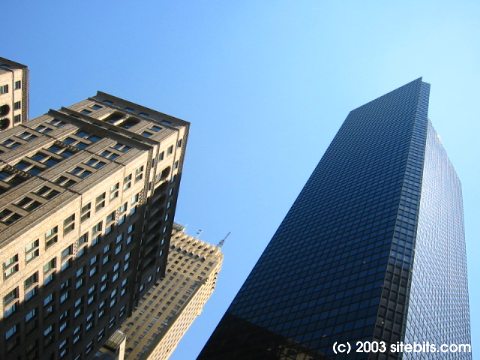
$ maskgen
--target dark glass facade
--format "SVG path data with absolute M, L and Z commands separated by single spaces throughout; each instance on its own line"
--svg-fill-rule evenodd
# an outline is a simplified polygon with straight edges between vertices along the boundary
M 334 354 L 332 346 L 336 342 L 383 341 L 387 347 L 400 341 L 417 341 L 470 343 L 462 205 L 459 182 L 443 150 L 431 149 L 434 131 L 427 118 L 429 85 L 418 79 L 350 112 L 344 123 L 201 353 L 198 359 L 399 359 L 401 354 L 389 352 Z M 439 282 L 460 282 L 453 291 L 445 288 L 432 303 L 433 288 L 418 290 L 425 284 L 430 284 L 432 277 Z M 437 229 L 436 221 L 445 222 L 441 249 L 435 246 L 435 236 L 430 229 Z M 435 183 L 428 191 L 430 195 L 424 198 L 422 180 L 425 175 L 427 183 L 434 183 L 441 177 L 442 187 L 438 193 Z M 447 259 L 455 263 L 447 275 L 440 273 L 439 265 Z M 416 255 L 416 241 L 423 252 L 421 256 Z M 453 326 L 444 326 L 454 317 Z M 454 254 L 449 256 L 450 246 L 455 248 Z M 437 310 L 423 311 L 437 305 Z M 455 292 L 461 292 L 461 297 L 454 297 Z M 423 330 L 427 326 L 433 326 L 433 330 Z

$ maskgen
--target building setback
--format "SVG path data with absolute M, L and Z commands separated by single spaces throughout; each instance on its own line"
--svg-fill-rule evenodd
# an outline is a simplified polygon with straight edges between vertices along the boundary
M 125 355 L 128 360 L 140 359 L 159 360 L 168 359 L 181 339 L 195 319 L 201 312 L 214 290 L 223 259 L 220 247 L 208 244 L 194 237 L 187 235 L 181 225 L 175 224 L 173 228 L 168 259 L 166 278 L 159 281 L 147 292 L 131 315 L 121 326 L 121 331 L 125 334 L 127 339 Z
M 188 134 L 189 123 L 105 93 L 99 92 L 93 97 L 66 108 L 54 111 L 0 133 L 0 262 L 2 269 L 0 280 L 0 359 L 89 359 L 95 353 L 129 314 L 140 298 L 164 274 Z
M 27 121 L 28 117 L 28 69 L 26 66 L 4 58 L 0 57 L 0 131 L 16 126 Z
M 342 126 L 201 353 L 199 359 L 397 359 L 403 354 L 390 351 L 391 345 L 403 340 L 409 343 L 427 341 L 436 344 L 470 344 L 470 330 L 462 199 L 460 182 L 427 116 L 430 85 L 418 79 L 350 112 Z M 382 341 L 386 349 L 367 353 L 334 354 L 333 344 L 348 342 L 355 348 L 357 341 Z M 416 353 L 402 355 L 407 359 L 471 359 L 471 353 Z

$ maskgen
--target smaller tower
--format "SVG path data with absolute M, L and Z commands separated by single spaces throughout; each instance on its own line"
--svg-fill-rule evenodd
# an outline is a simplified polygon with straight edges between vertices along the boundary
M 122 323 L 121 330 L 126 336 L 127 341 L 125 355 L 127 359 L 137 360 L 144 359 L 154 360 L 168 359 L 175 349 L 183 336 L 201 311 L 215 289 L 217 277 L 223 261 L 223 255 L 219 246 L 211 245 L 204 242 L 195 237 L 186 234 L 183 226 L 174 223 L 171 238 L 165 278 L 157 282 L 143 297 L 131 316 Z
M 28 117 L 28 69 L 25 65 L 0 57 L 0 131 L 16 126 L 27 121 Z

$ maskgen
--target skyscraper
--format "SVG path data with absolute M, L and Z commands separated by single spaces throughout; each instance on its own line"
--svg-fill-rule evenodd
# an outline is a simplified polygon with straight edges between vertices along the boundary
M 219 247 L 207 243 L 187 234 L 183 226 L 174 223 L 171 240 L 166 275 L 164 279 L 158 281 L 144 296 L 130 317 L 123 322 L 121 330 L 126 336 L 126 359 L 133 360 L 164 360 L 169 358 L 188 329 L 200 313 L 215 289 L 217 279 L 223 260 L 223 255 Z
M 199 359 L 398 359 L 402 355 L 390 346 L 402 341 L 409 343 L 427 341 L 436 344 L 470 344 L 470 331 L 462 200 L 460 182 L 428 118 L 429 85 L 418 79 L 350 112 L 342 126 L 201 353 Z M 471 359 L 471 353 L 423 353 L 403 353 L 405 359 Z M 355 352 L 356 341 L 383 341 L 387 349 L 365 353 Z M 348 342 L 355 349 L 348 354 L 334 354 L 333 344 Z
M 131 102 L 100 92 L 95 96 L 58 111 L 51 110 L 46 114 L 0 133 L 0 261 L 2 273 L 0 277 L 0 359 L 89 359 L 128 315 L 141 297 L 165 273 L 168 250 L 188 134 L 189 123 Z
M 0 131 L 16 126 L 27 120 L 28 116 L 28 67 L 19 63 L 0 57 Z

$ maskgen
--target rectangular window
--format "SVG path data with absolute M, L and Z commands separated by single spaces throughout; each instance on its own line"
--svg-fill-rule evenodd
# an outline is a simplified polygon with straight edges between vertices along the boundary
M 21 122 L 22 120 L 22 114 L 16 114 L 18 115 L 14 115 L 14 123 L 17 124 Z
M 112 200 L 118 197 L 119 195 L 119 189 L 120 185 L 118 182 L 110 187 L 110 200 Z
M 0 86 L 0 94 L 4 94 L 8 93 L 9 89 L 8 84 Z
M 37 138 L 37 136 L 27 131 L 23 132 L 16 136 L 26 141 L 30 141 L 36 138 Z
M 43 186 L 34 193 L 48 200 L 53 198 L 59 194 L 60 192 L 51 188 L 47 186 Z
M 67 177 L 62 175 L 57 180 L 56 178 L 55 183 L 61 186 L 65 187 L 69 187 L 75 184 L 76 182 L 76 181 Z
M 85 164 L 96 169 L 99 169 L 106 165 L 106 163 L 97 159 L 93 158 L 90 158 Z
M 61 253 L 61 257 L 62 261 L 69 257 L 69 256 L 73 254 L 73 244 L 71 244 L 71 245 L 64 249 Z
M 141 180 L 143 178 L 144 166 L 142 166 L 137 169 L 136 168 L 135 175 L 135 182 L 137 182 Z
M 11 327 L 5 332 L 5 340 L 7 340 L 11 338 L 12 336 L 16 334 L 17 330 L 17 326 L 16 324 Z
M 130 174 L 124 178 L 124 185 L 123 190 L 126 190 L 130 188 L 131 187 L 132 175 L 133 174 Z
M 106 193 L 105 192 L 98 196 L 97 195 L 96 202 L 96 212 L 97 212 L 103 208 L 105 207 L 106 201 L 105 202 L 106 197 Z
M 150 130 L 156 132 L 158 132 L 162 130 L 162 127 L 158 126 L 159 125 L 155 125 L 151 127 Z
M 15 90 L 17 90 L 22 88 L 22 81 L 20 80 L 16 81 L 15 82 Z
M 14 110 L 20 110 L 21 108 L 21 101 L 18 101 L 14 103 Z
M 173 145 L 170 145 L 172 146 L 168 147 L 167 151 L 167 155 L 171 155 L 173 152 Z
M 75 214 L 72 214 L 64 220 L 63 225 L 63 234 L 64 236 L 74 230 L 75 226 Z
M 83 179 L 87 177 L 93 173 L 89 170 L 82 168 L 84 167 L 78 166 L 77 166 L 69 172 L 71 174 L 79 177 Z
M 38 283 L 38 272 L 35 272 L 24 281 L 24 286 L 25 290 L 26 290 L 35 284 Z
M 123 144 L 119 142 L 117 142 L 112 148 L 118 151 L 125 153 L 127 153 L 131 148 L 130 146 Z
M 105 158 L 110 160 L 114 160 L 120 156 L 118 154 L 113 152 L 109 150 L 105 150 L 99 155 Z
M 38 239 L 34 241 L 26 246 L 25 251 L 25 258 L 27 263 L 39 256 L 39 241 Z
M 88 203 L 88 204 L 82 207 L 81 212 L 81 222 L 83 222 L 89 219 L 91 215 L 91 203 Z
M 45 233 L 45 248 L 48 249 L 48 248 L 58 242 L 58 226 L 55 226 L 55 227 L 51 229 Z
M 55 119 L 50 120 L 49 123 L 50 124 L 56 127 L 63 127 L 67 124 L 66 123 L 60 120 L 53 118 Z
M 4 300 L 4 307 L 8 305 L 17 299 L 18 299 L 19 294 L 18 287 L 12 290 L 5 296 L 4 297 L 3 302 Z
M 163 150 L 159 155 L 158 157 L 159 161 L 162 161 L 164 158 L 165 153 Z
M 51 260 L 44 265 L 43 270 L 45 274 L 46 274 L 55 269 L 56 267 L 56 258 L 52 258 Z
M 3 263 L 4 277 L 5 279 L 16 273 L 19 269 L 18 258 L 19 260 L 18 254 L 15 254 L 15 255 L 11 257 Z

